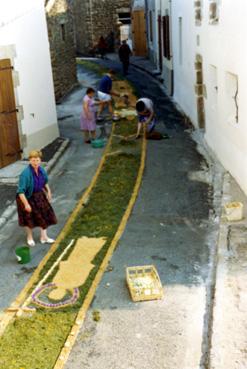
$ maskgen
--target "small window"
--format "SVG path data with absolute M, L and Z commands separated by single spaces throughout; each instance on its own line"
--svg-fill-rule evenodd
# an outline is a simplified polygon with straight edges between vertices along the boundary
M 218 23 L 219 19 L 219 0 L 210 0 L 209 5 L 209 22 L 210 24 L 214 24 Z
M 61 24 L 61 36 L 63 41 L 65 41 L 66 34 L 65 29 L 65 24 Z
M 118 18 L 121 23 L 125 25 L 127 24 L 131 24 L 131 15 L 128 11 L 128 13 L 118 13 Z
M 196 25 L 200 25 L 201 24 L 202 16 L 202 0 L 197 0 L 194 2 L 195 12 L 195 21 Z

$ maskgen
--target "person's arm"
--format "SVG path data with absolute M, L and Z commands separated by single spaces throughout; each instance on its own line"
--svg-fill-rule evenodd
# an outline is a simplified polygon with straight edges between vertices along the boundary
M 89 101 L 84 101 L 83 104 L 83 109 L 85 113 L 86 118 L 89 119 L 91 118 L 89 108 Z
M 30 213 L 31 211 L 32 213 L 32 209 L 24 193 L 19 193 L 18 195 L 20 199 L 24 206 L 25 210 L 26 211 Z
M 121 62 L 122 61 L 122 57 L 121 46 L 118 51 L 118 55 Z
M 142 128 L 142 123 L 138 122 L 137 129 L 136 138 L 140 136 L 141 126 Z
M 154 115 L 154 111 L 152 111 L 149 117 L 146 121 L 145 124 L 146 126 L 151 122 L 154 117 L 155 113 Z
M 51 202 L 52 198 L 52 196 L 50 188 L 47 182 L 45 185 L 45 189 L 48 201 Z
M 28 179 L 26 171 L 28 171 L 26 170 L 23 172 L 22 172 L 19 178 L 18 188 L 17 193 L 25 209 L 25 211 L 30 212 L 32 211 L 32 209 L 25 194 L 28 187 Z
M 110 91 L 110 95 L 118 97 L 121 97 L 121 94 L 115 91 Z

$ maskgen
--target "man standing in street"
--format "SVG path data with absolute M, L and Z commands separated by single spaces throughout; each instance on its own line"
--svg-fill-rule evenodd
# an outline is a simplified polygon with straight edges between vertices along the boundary
M 130 49 L 129 45 L 128 45 L 126 40 L 122 41 L 122 44 L 119 49 L 119 58 L 122 63 L 123 67 L 123 74 L 127 76 L 129 64 L 129 60 L 132 53 Z

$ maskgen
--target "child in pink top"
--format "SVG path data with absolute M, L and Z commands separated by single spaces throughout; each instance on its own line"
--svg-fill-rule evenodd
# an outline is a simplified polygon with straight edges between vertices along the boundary
M 86 143 L 90 143 L 91 139 L 95 139 L 96 137 L 96 115 L 95 106 L 97 103 L 94 99 L 95 90 L 93 88 L 89 87 L 86 92 L 86 94 L 84 98 L 83 99 L 83 104 L 81 116 L 80 120 L 81 126 L 82 131 L 83 129 L 84 137 L 84 142 Z

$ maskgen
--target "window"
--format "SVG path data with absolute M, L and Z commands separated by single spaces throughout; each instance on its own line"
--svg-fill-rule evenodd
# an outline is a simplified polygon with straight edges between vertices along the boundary
M 121 23 L 125 25 L 127 24 L 131 24 L 131 14 L 128 12 L 124 13 L 118 13 L 118 18 Z
M 194 2 L 195 12 L 195 21 L 196 25 L 200 25 L 201 24 L 202 16 L 202 0 L 197 0 Z
M 182 32 L 183 30 L 182 17 L 179 17 L 179 35 L 178 33 L 179 39 L 179 64 L 182 65 L 183 61 L 183 40 L 182 35 L 183 37 Z
M 210 0 L 209 5 L 209 20 L 210 24 L 213 24 L 218 23 L 219 19 L 219 0 Z
M 168 59 L 169 60 L 171 59 L 170 50 L 170 24 L 169 15 L 165 15 L 167 16 L 163 16 L 163 51 L 164 57 Z
M 65 24 L 61 24 L 61 36 L 63 41 L 65 41 Z

